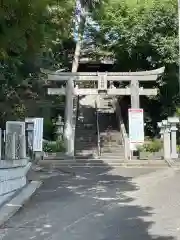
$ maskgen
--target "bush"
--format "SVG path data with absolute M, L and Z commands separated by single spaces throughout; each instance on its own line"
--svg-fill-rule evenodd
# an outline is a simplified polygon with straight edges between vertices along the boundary
M 65 151 L 64 142 L 62 141 L 58 141 L 54 142 L 46 141 L 48 142 L 44 142 L 43 145 L 43 151 L 49 153 L 54 153 L 63 152 Z
M 180 145 L 177 145 L 177 151 L 179 154 L 180 150 Z
M 144 143 L 142 146 L 138 146 L 138 151 L 141 152 L 152 152 L 150 153 L 159 152 L 162 148 L 162 141 L 157 139 Z

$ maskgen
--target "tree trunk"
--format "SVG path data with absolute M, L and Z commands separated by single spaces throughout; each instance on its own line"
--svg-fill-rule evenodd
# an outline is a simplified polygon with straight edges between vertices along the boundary
M 74 156 L 74 147 L 75 135 L 73 127 L 73 110 L 74 98 L 73 93 L 74 83 L 74 79 L 72 78 L 70 78 L 67 83 L 66 90 L 66 100 L 65 119 L 65 124 L 64 137 L 66 149 L 66 153 L 71 156 Z M 81 43 L 84 30 L 84 28 L 86 20 L 87 19 L 83 18 L 80 24 L 80 28 L 74 54 L 72 65 L 72 72 L 77 72 L 79 64 L 79 61 L 81 49 Z

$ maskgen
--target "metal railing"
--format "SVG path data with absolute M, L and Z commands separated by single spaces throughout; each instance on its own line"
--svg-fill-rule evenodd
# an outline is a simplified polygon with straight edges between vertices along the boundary
M 97 101 L 95 101 L 96 116 L 96 120 L 97 134 L 97 150 L 99 158 L 101 155 L 101 139 L 100 135 L 99 120 L 99 114 L 97 105 Z

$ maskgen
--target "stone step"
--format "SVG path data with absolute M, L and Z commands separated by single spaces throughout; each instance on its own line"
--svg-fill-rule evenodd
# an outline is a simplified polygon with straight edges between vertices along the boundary
M 108 147 L 110 146 L 103 146 L 102 149 L 103 151 L 108 152 L 123 152 L 124 151 L 124 147 L 120 146 L 114 146 L 116 147 L 112 146 Z
M 77 135 L 84 136 L 85 134 L 85 136 L 89 135 L 96 136 L 97 134 L 96 130 L 90 131 L 78 130 L 77 129 L 75 133 L 77 137 Z
M 82 127 L 84 126 L 76 126 L 76 131 L 88 131 L 86 132 L 96 131 L 97 129 L 97 127 L 95 126 L 92 128 L 87 128 L 89 129 Z
M 76 149 L 76 153 L 77 151 L 88 150 L 97 149 L 97 145 L 95 144 L 85 144 L 77 145 L 76 143 L 75 147 Z
M 101 156 L 105 158 L 124 158 L 124 153 L 117 154 L 111 153 L 102 153 Z
M 96 137 L 88 136 L 78 136 L 80 137 L 76 137 L 75 141 L 78 142 L 79 142 L 83 143 L 81 142 L 85 143 L 88 142 L 86 143 L 92 142 L 92 143 L 97 141 L 97 135 Z
M 105 136 L 101 134 L 100 133 L 101 139 L 102 139 L 110 141 L 113 140 L 111 141 L 117 140 L 117 141 L 121 139 L 122 138 L 118 135 L 119 136 L 114 136 L 108 135 L 110 136 Z
M 114 149 L 112 150 L 120 149 L 124 149 L 124 147 L 120 144 L 116 143 L 110 144 L 102 142 L 101 143 L 102 148 L 107 149 Z
M 80 152 L 84 150 L 90 150 L 97 149 L 97 146 L 95 145 L 85 145 L 79 146 L 81 145 L 76 146 L 75 144 L 76 150 L 74 151 L 79 152 Z
M 76 136 L 76 140 L 77 138 L 78 140 L 84 138 L 82 139 L 86 139 L 93 138 L 91 139 L 97 138 L 97 135 L 93 134 L 87 134 L 89 133 L 84 134 L 86 133 L 82 134 L 78 134 L 77 132 Z
M 44 167 L 52 166 L 52 164 L 54 168 L 63 167 L 63 169 L 67 167 L 67 172 L 69 171 L 71 172 L 73 167 L 104 167 L 109 165 L 112 166 L 117 166 L 136 167 L 156 167 L 154 168 L 160 167 L 164 168 L 163 167 L 167 168 L 168 166 L 168 164 L 163 160 L 133 160 L 129 161 L 125 160 L 111 159 L 111 161 L 106 159 L 100 158 L 98 159 L 90 158 L 90 156 L 86 157 L 87 156 L 81 156 L 81 158 L 78 157 L 72 160 L 43 160 L 39 162 L 40 165 Z
M 115 155 L 120 156 L 124 155 L 124 151 L 115 151 L 117 152 L 109 151 L 105 151 L 101 150 L 102 154 L 105 155 L 110 156 L 111 155 Z

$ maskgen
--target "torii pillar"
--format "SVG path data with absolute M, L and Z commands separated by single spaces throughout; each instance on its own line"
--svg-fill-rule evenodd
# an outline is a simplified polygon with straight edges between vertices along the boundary
M 131 108 L 140 108 L 140 103 L 139 88 L 139 81 L 137 80 L 132 80 L 130 85 L 131 93 Z
M 75 130 L 73 128 L 73 117 L 74 109 L 73 111 L 74 91 L 74 82 L 70 77 L 66 85 L 66 98 L 65 113 L 65 117 L 64 134 L 64 138 L 66 149 L 66 154 L 73 157 L 74 155 L 74 132 Z
M 156 81 L 158 77 L 162 75 L 164 72 L 165 68 L 163 67 L 161 68 L 149 71 L 134 72 L 130 72 L 127 76 L 131 77 L 130 90 L 131 88 L 131 108 L 140 108 L 140 95 L 142 95 L 144 94 L 141 94 L 141 90 L 144 89 L 139 87 L 139 82 L 142 81 Z M 155 94 L 156 89 L 149 89 L 149 93 L 146 95 L 156 95 L 157 93 Z

